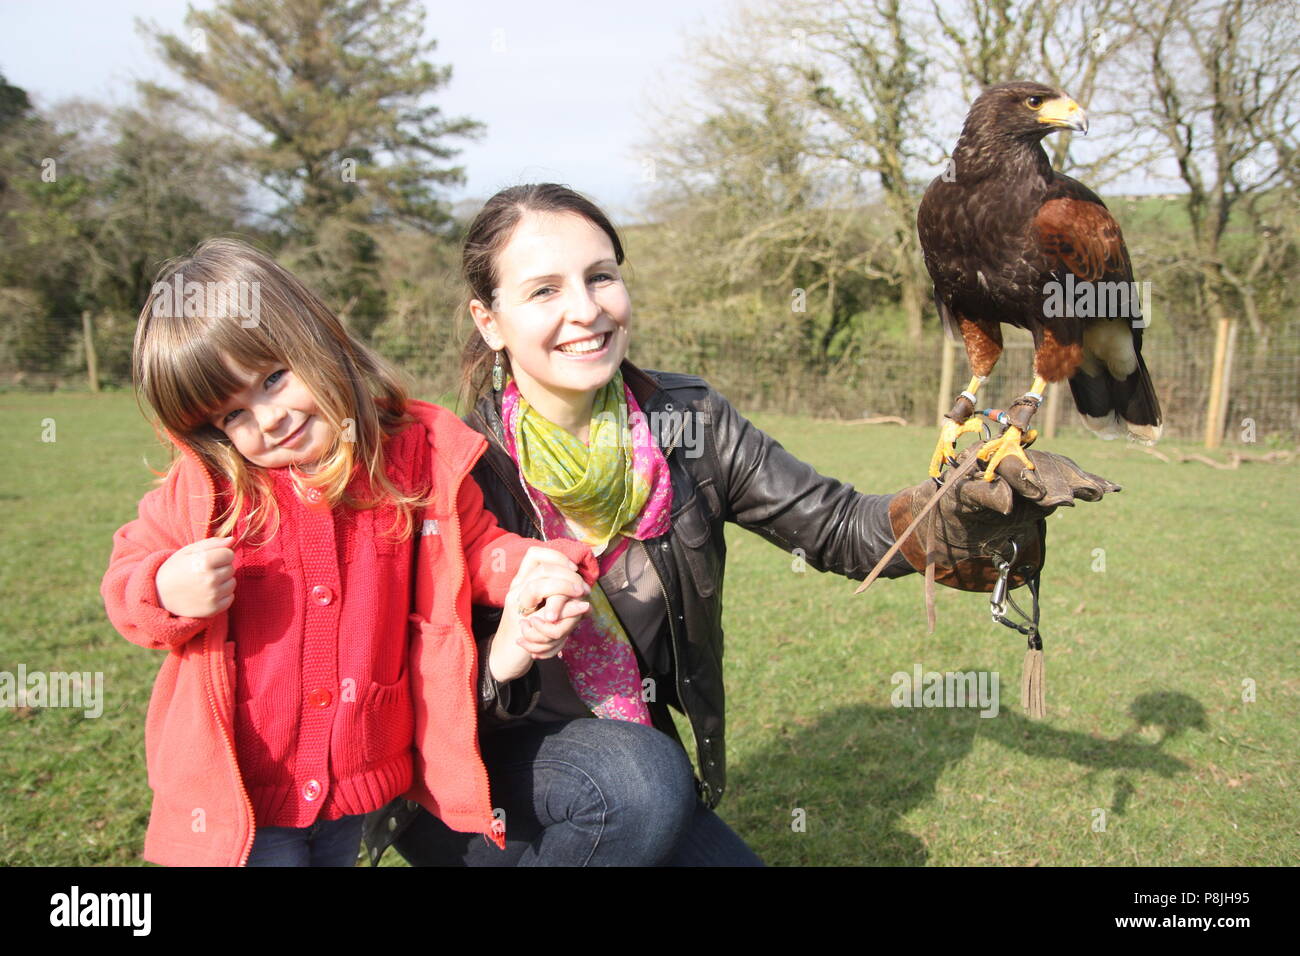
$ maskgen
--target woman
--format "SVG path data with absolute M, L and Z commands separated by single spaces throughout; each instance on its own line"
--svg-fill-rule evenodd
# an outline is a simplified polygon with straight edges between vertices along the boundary
M 466 421 L 490 442 L 474 473 L 501 527 L 526 535 L 577 537 L 598 553 L 602 573 L 589 615 L 564 643 L 515 622 L 524 609 L 506 608 L 507 633 L 537 659 L 527 673 L 498 665 L 508 638 L 496 634 L 499 616 L 479 612 L 483 754 L 508 843 L 504 854 L 475 835 L 455 833 L 417 807 L 394 805 L 372 821 L 368 841 L 375 859 L 390 842 L 413 864 L 522 865 L 762 865 L 753 852 L 713 811 L 725 789 L 721 590 L 725 557 L 724 521 L 734 521 L 788 550 L 800 548 L 808 564 L 861 580 L 938 486 L 933 480 L 894 495 L 865 495 L 795 459 L 698 377 L 640 370 L 627 361 L 632 306 L 619 272 L 624 253 L 617 233 L 600 209 L 566 187 L 546 184 L 508 188 L 490 199 L 468 230 L 463 266 L 476 333 L 465 350 L 463 383 L 478 402 Z M 1036 471 L 1014 476 L 1019 495 L 1013 504 L 1005 482 L 970 482 L 943 499 L 936 580 L 954 587 L 987 591 L 996 575 L 981 544 L 1015 539 L 1029 562 L 1041 566 L 1044 515 L 1072 496 L 1095 500 L 1116 486 L 1074 469 L 1067 459 L 1035 452 Z M 667 710 L 671 705 L 686 713 L 694 735 L 700 779 L 696 782 Z M 883 572 L 893 578 L 925 567 L 925 553 L 911 540 Z

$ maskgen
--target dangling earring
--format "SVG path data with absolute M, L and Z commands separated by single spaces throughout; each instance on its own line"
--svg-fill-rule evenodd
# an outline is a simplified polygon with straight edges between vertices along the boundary
M 498 349 L 495 354 L 495 358 L 492 373 L 492 387 L 495 392 L 500 392 L 503 387 L 503 370 L 501 353 Z

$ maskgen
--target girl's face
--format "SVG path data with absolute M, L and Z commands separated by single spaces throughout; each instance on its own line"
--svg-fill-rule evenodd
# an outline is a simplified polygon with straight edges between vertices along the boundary
M 229 438 L 237 451 L 247 460 L 263 468 L 284 468 L 293 465 L 309 472 L 330 448 L 331 427 L 320 414 L 316 401 L 305 385 L 287 368 L 268 366 L 251 372 L 240 369 L 227 359 L 227 366 L 235 376 L 248 384 L 230 397 L 208 421 Z
M 599 227 L 577 213 L 528 213 L 521 219 L 496 262 L 497 287 L 492 304 L 474 300 L 469 305 L 477 327 L 491 349 L 506 348 L 513 374 L 524 397 L 551 421 L 563 422 L 567 410 L 589 409 L 595 391 L 611 380 L 627 353 L 631 303 L 619 271 L 611 241 Z

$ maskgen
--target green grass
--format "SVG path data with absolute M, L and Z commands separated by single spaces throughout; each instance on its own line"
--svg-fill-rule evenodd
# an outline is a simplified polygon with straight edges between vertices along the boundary
M 1296 811 L 1298 699 L 1294 542 L 1300 529 L 1296 465 L 1245 464 L 1237 472 L 1163 463 L 1126 445 L 1074 437 L 1053 442 L 1053 449 L 1126 486 L 1103 503 L 1066 509 L 1049 520 L 1048 564 L 1043 583 L 1048 718 L 1030 721 L 1017 706 L 1023 639 L 989 620 L 987 598 L 939 588 L 937 631 L 926 634 L 920 578 L 883 581 L 856 598 L 848 580 L 793 568 L 791 557 L 746 532 L 731 528 L 726 597 L 729 787 L 719 811 L 770 864 L 1293 864 L 1300 854 L 1300 816 Z M 116 528 L 130 517 L 164 456 L 126 393 L 0 395 L 0 598 L 0 671 L 103 671 L 106 703 L 97 720 L 65 709 L 0 709 L 0 865 L 138 863 L 150 804 L 143 758 L 143 719 L 160 656 L 130 644 L 113 632 L 97 592 Z M 919 480 L 936 437 L 934 429 L 848 426 L 789 417 L 756 416 L 756 421 L 804 459 L 866 491 L 887 492 Z M 890 676 L 920 663 L 926 671 L 996 670 L 1001 678 L 1001 711 L 987 720 L 973 710 L 893 708 Z M 40 441 L 45 418 L 54 419 L 57 441 Z M 1257 700 L 1242 702 L 1244 679 L 1255 681 Z M 1097 810 L 1105 812 L 1105 832 L 1093 830 Z M 801 809 L 804 831 L 791 827 Z

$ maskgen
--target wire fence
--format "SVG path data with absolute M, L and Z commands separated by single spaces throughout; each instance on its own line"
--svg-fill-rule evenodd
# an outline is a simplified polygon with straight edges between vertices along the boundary
M 841 420 L 893 415 L 911 424 L 932 425 L 965 385 L 970 374 L 963 350 L 935 337 L 917 347 L 891 345 L 855 352 L 831 364 L 815 359 L 806 348 L 776 336 L 760 340 L 701 334 L 697 329 L 658 326 L 640 331 L 629 357 L 643 367 L 701 375 L 745 412 L 770 411 Z M 1291 448 L 1300 443 L 1300 324 L 1259 343 L 1240 325 L 1232 348 L 1223 440 L 1228 444 L 1268 442 Z M 1149 337 L 1142 348 L 1163 410 L 1166 436 L 1193 441 L 1203 440 L 1215 345 L 1212 331 Z M 47 335 L 25 334 L 22 349 L 0 349 L 0 389 L 88 389 L 88 351 L 81 335 L 55 331 L 58 323 L 49 322 Z M 445 396 L 457 390 L 460 350 L 457 332 L 450 323 L 430 323 L 416 334 L 375 343 L 380 351 L 409 375 L 423 396 Z M 1005 351 L 980 394 L 982 403 L 1003 408 L 1028 388 L 1033 378 L 1033 354 L 1030 336 L 1008 328 L 1004 329 Z M 101 316 L 93 321 L 98 381 L 129 388 L 130 322 Z M 1062 385 L 1058 430 L 1083 430 L 1066 386 Z M 944 347 L 957 350 L 951 394 L 939 396 Z
M 678 343 L 634 356 L 643 365 L 702 375 L 741 408 L 841 419 L 898 416 L 910 424 L 931 424 L 948 408 L 971 375 L 962 347 L 935 338 L 918 348 L 897 345 L 877 348 L 830 365 L 814 361 L 806 352 L 774 343 L 711 340 L 685 336 Z M 1239 327 L 1232 355 L 1226 406 L 1224 440 L 1229 443 L 1273 440 L 1289 446 L 1300 443 L 1300 328 L 1274 335 L 1261 344 Z M 1142 350 L 1160 402 L 1166 437 L 1198 441 L 1204 438 L 1215 346 L 1212 331 L 1148 340 Z M 1030 388 L 1034 374 L 1032 341 L 1028 334 L 1004 328 L 1005 351 L 979 394 L 982 405 L 1004 408 Z M 1086 431 L 1073 405 L 1067 384 L 1061 383 L 1059 429 Z M 944 347 L 957 351 L 951 393 L 939 395 Z

